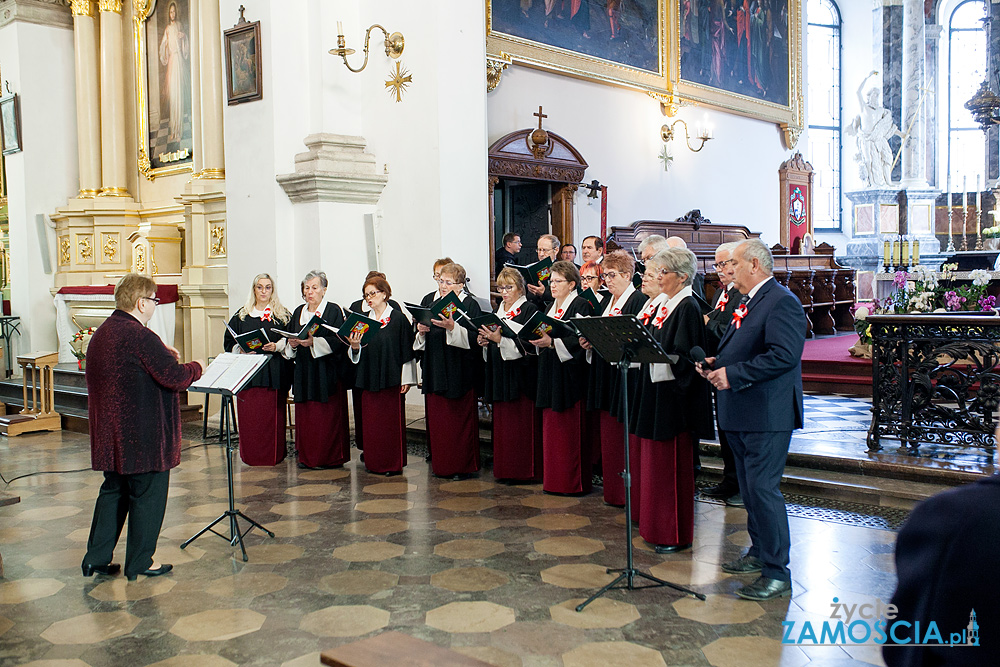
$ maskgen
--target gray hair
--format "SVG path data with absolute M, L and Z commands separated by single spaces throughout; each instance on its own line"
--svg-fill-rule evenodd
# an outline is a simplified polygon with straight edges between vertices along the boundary
M 671 248 L 687 249 L 687 244 L 684 239 L 678 236 L 672 236 L 666 239 L 667 245 Z
M 715 252 L 717 253 L 722 252 L 726 252 L 732 254 L 742 241 L 733 241 L 724 243 L 718 246 Z
M 550 246 L 550 250 L 559 250 L 562 246 L 560 239 L 556 235 L 550 234 L 546 234 L 539 237 L 539 240 L 547 240 Z
M 691 285 L 697 270 L 697 260 L 695 255 L 689 250 L 682 248 L 669 248 L 659 252 L 654 256 L 648 260 L 647 264 L 652 263 L 668 271 L 686 275 L 684 286 Z
M 643 239 L 638 246 L 638 251 L 640 255 L 649 247 L 655 254 L 669 247 L 666 238 L 660 235 L 650 235 Z
M 328 280 L 325 272 L 317 270 L 312 270 L 306 274 L 301 283 L 302 288 L 304 289 L 305 283 L 315 278 L 319 279 L 321 287 L 326 288 L 328 287 Z
M 773 258 L 769 248 L 759 239 L 748 239 L 739 243 L 737 247 L 743 249 L 743 256 L 744 260 L 749 261 L 753 259 L 757 259 L 762 270 L 769 275 L 773 273 Z

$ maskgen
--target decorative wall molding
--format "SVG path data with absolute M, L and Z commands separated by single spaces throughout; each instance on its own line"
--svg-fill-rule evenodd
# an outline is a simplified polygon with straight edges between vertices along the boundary
M 279 175 L 275 178 L 293 203 L 310 202 L 328 202 L 374 204 L 378 202 L 382 191 L 388 181 L 388 175 L 377 173 L 375 157 L 365 152 L 366 141 L 363 137 L 323 133 L 306 136 L 304 142 L 309 151 L 295 155 L 295 173 Z
M 3 0 L 0 4 L 0 28 L 16 21 L 44 25 L 67 28 L 73 28 L 72 12 L 70 8 L 70 0 Z

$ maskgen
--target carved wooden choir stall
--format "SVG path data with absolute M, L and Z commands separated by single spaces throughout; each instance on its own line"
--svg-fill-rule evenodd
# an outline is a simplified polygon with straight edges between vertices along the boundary
M 17 361 L 22 368 L 23 382 L 23 410 L 17 414 L 0 416 L 0 434 L 11 436 L 37 431 L 52 431 L 61 430 L 61 415 L 54 411 L 54 367 L 58 360 L 58 353 L 36 353 L 18 356 Z M 29 399 L 29 382 L 30 384 L 30 402 Z

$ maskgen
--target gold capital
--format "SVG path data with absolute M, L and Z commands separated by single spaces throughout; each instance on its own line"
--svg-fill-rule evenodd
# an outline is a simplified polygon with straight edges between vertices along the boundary
M 122 12 L 122 0 L 99 0 L 99 8 L 101 12 L 111 12 L 121 14 Z
M 71 0 L 72 15 L 77 16 L 93 17 L 93 4 L 92 0 Z

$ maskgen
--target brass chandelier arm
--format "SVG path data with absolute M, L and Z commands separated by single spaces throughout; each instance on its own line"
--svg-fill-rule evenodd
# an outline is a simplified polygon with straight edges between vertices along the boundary
M 673 140 L 675 133 L 675 127 L 679 124 L 683 125 L 686 145 L 691 152 L 700 152 L 708 140 L 713 137 L 707 134 L 696 137 L 700 142 L 699 146 L 696 148 L 691 145 L 687 122 L 682 119 L 678 119 L 669 125 L 665 124 L 661 127 L 661 139 L 665 142 L 669 142 Z
M 341 57 L 345 65 L 351 72 L 358 73 L 364 70 L 368 63 L 371 33 L 376 28 L 382 31 L 385 37 L 384 43 L 386 55 L 397 60 L 402 53 L 405 43 L 402 34 L 398 32 L 390 34 L 382 25 L 374 24 L 367 29 L 363 48 L 364 60 L 359 68 L 352 67 L 348 61 L 348 56 L 356 51 L 346 47 L 344 34 L 338 34 L 338 47 L 328 52 Z

